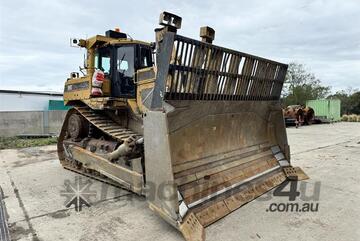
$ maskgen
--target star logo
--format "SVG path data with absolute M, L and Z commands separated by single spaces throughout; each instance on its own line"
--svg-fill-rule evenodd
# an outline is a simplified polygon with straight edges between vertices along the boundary
M 82 176 L 77 176 L 76 178 L 75 176 L 75 180 L 73 183 L 69 180 L 65 180 L 64 183 L 65 190 L 60 191 L 60 195 L 66 197 L 67 199 L 64 204 L 68 208 L 70 208 L 73 204 L 74 206 L 76 211 L 79 212 L 81 211 L 83 206 L 91 207 L 90 199 L 96 197 L 97 193 L 98 192 L 90 190 L 91 185 L 93 184 L 91 180 L 89 179 L 83 180 Z

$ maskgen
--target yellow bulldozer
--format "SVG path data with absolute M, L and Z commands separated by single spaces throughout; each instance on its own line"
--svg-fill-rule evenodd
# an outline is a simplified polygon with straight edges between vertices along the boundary
M 72 44 L 87 49 L 86 65 L 81 70 L 83 76 L 76 72 L 71 73 L 65 84 L 64 93 L 65 104 L 72 107 L 66 115 L 58 142 L 58 153 L 61 164 L 65 168 L 108 183 L 119 186 L 137 194 L 146 196 L 150 208 L 182 233 L 187 241 L 205 241 L 204 228 L 288 179 L 299 180 L 307 178 L 302 169 L 290 166 L 290 153 L 282 111 L 279 100 L 288 65 L 263 58 L 214 45 L 215 30 L 207 26 L 200 29 L 200 41 L 176 34 L 182 23 L 181 17 L 164 11 L 160 16 L 160 27 L 155 30 L 156 41 L 152 43 L 134 40 L 118 29 L 106 31 L 105 36 L 97 35 L 88 39 L 73 39 Z

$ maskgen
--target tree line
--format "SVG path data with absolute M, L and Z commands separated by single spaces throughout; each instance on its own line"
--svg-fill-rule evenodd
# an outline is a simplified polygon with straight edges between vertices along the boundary
M 323 85 L 319 79 L 312 73 L 307 71 L 303 64 L 295 63 L 294 62 L 289 64 L 288 71 L 286 77 L 282 94 L 281 102 L 284 107 L 291 105 L 305 105 L 307 100 L 324 99 L 340 99 L 341 103 L 341 114 L 360 114 L 360 90 L 351 87 L 345 90 L 341 90 L 336 92 L 335 94 L 331 93 L 331 87 Z

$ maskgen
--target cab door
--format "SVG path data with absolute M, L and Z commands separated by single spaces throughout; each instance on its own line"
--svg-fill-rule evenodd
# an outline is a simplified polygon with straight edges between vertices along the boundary
M 115 48 L 115 56 L 114 61 L 115 59 L 114 67 L 113 76 L 111 84 L 111 97 L 117 97 L 130 98 L 135 97 L 136 93 L 136 89 L 134 81 L 135 71 L 135 45 L 123 45 Z

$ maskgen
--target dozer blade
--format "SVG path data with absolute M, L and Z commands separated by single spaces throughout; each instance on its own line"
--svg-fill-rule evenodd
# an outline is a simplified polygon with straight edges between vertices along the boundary
M 159 44 L 157 55 L 158 69 L 149 109 L 144 118 L 144 130 L 147 183 L 156 187 L 157 193 L 149 199 L 150 207 L 181 231 L 187 240 L 204 240 L 204 228 L 245 204 L 280 184 L 288 178 L 307 178 L 300 168 L 294 169 L 290 166 L 290 158 L 285 126 L 279 102 L 280 95 L 287 69 L 287 65 L 187 38 L 171 32 L 165 32 Z

